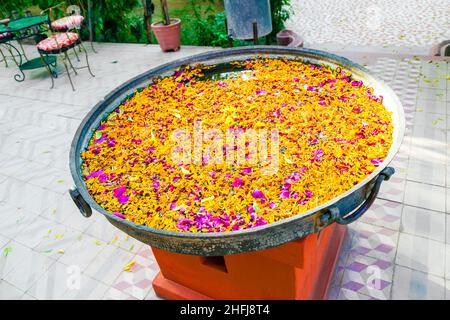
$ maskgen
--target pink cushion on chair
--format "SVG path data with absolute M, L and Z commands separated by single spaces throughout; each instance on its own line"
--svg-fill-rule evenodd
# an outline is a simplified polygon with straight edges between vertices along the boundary
M 51 23 L 53 29 L 56 30 L 69 30 L 74 28 L 77 27 L 79 28 L 82 23 L 84 19 L 84 17 L 80 15 L 72 15 L 74 16 L 69 16 L 56 20 L 55 21 Z
M 67 32 L 65 33 L 59 33 L 55 35 L 45 39 L 39 42 L 37 46 L 38 49 L 44 51 L 49 51 L 61 49 L 74 43 L 79 39 L 79 35 L 77 33 Z
M 0 39 L 1 39 L 11 36 L 11 33 L 7 32 L 3 32 L 5 33 L 0 33 Z

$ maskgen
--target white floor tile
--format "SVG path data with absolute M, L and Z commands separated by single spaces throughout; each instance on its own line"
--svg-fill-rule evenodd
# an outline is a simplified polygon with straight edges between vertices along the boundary
M 377 198 L 369 209 L 359 220 L 359 221 L 374 225 L 383 227 L 395 230 L 399 230 L 403 205 L 402 203 L 385 200 Z
M 107 219 L 103 217 L 100 217 L 90 225 L 88 229 L 86 229 L 85 233 L 94 237 L 100 239 L 105 242 L 109 242 L 113 240 L 116 236 L 120 236 L 124 233 L 118 229 L 111 224 Z
M 23 230 L 35 220 L 37 216 L 37 214 L 27 210 L 16 208 L 12 206 L 8 210 L 4 212 L 5 214 L 0 213 L 1 222 L 0 227 L 0 234 L 10 238 L 14 238 Z
M 445 254 L 446 258 L 446 263 L 445 278 L 448 280 L 450 280 L 450 244 L 446 244 L 446 250 Z
M 431 185 L 425 184 L 409 181 L 406 182 L 405 197 L 404 202 L 409 205 L 437 211 L 445 212 L 446 194 L 445 195 L 446 190 L 445 188 Z
M 403 233 L 400 233 L 396 259 L 396 264 L 438 276 L 443 278 L 445 273 L 445 244 L 443 243 Z
M 421 161 L 410 159 L 409 164 L 407 171 L 407 180 L 429 184 L 445 187 L 446 183 L 446 175 L 444 174 L 446 170 L 446 166 L 443 164 L 434 163 L 425 161 Z
M 101 300 L 109 288 L 108 286 L 101 282 L 97 280 L 91 278 L 83 274 L 79 278 L 79 283 L 76 282 L 71 285 L 67 290 L 61 297 L 61 299 L 66 300 Z
M 414 116 L 414 125 L 419 125 L 437 129 L 443 129 L 445 130 L 447 126 L 446 123 L 446 116 L 442 114 L 423 112 L 416 112 Z M 443 111 L 445 112 L 445 108 Z
M 7 282 L 3 280 L 0 280 L 0 300 L 16 300 L 21 298 L 24 294 L 25 293 Z
M 56 223 L 40 217 L 36 217 L 33 221 L 26 226 L 15 238 L 16 241 L 21 243 L 31 248 L 35 247 L 44 240 L 46 236 L 50 234 L 53 227 L 55 227 Z
M 63 263 L 69 266 L 76 266 L 83 271 L 87 268 L 90 263 L 96 258 L 100 251 L 104 249 L 105 243 L 86 234 L 82 234 L 74 243 L 65 249 L 65 253 L 60 257 L 58 261 Z
M 4 278 L 8 282 L 23 291 L 27 291 L 42 275 L 46 270 L 48 270 L 55 261 L 49 258 L 42 254 L 37 253 L 33 251 L 29 254 L 12 269 Z
M 51 267 L 40 276 L 38 281 L 34 283 L 30 289 L 26 293 L 35 298 L 39 300 L 46 300 L 50 299 L 53 300 L 60 299 L 67 289 L 70 284 L 75 281 L 76 282 L 81 276 L 81 271 L 70 266 L 67 266 L 56 261 Z
M 427 300 L 434 299 L 441 300 L 445 298 L 445 283 L 444 279 L 418 271 L 396 265 L 394 271 L 394 278 L 392 292 L 392 299 L 397 300 Z
M 447 214 L 446 217 L 446 243 L 450 243 L 450 215 Z
M 10 240 L 10 239 L 0 235 L 0 251 Z
M 446 191 L 446 212 L 449 213 L 450 213 L 450 188 L 447 188 Z
M 372 300 L 373 298 L 357 292 L 343 288 L 341 288 L 338 296 L 337 300 Z
M 13 240 L 12 240 L 2 248 L 0 254 L 0 279 L 3 279 L 6 275 L 17 267 L 20 263 L 28 258 L 32 253 L 31 249 Z
M 402 216 L 401 231 L 407 233 L 411 234 L 442 242 L 445 242 L 446 232 L 446 214 L 438 212 L 415 207 L 408 206 L 404 206 Z
M 93 278 L 101 281 L 111 286 L 123 270 L 124 266 L 132 261 L 134 254 L 125 251 L 115 246 L 107 245 L 96 257 L 91 263 L 84 271 L 87 275 Z

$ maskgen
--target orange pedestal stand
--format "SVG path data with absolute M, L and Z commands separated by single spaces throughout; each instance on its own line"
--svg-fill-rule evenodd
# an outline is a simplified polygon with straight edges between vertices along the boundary
M 346 230 L 345 226 L 334 223 L 320 232 L 292 242 L 273 248 L 254 252 L 214 257 L 207 257 L 179 254 L 152 248 L 155 257 L 160 267 L 161 271 L 153 281 L 153 288 L 159 296 L 169 299 L 188 299 L 192 300 L 213 299 L 325 299 Z

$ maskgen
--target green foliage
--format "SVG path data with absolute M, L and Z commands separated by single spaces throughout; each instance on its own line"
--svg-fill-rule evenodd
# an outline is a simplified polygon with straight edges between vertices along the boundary
M 225 27 L 225 12 L 214 13 L 213 6 L 215 0 L 207 0 L 208 4 L 201 3 L 197 0 L 189 0 L 191 8 L 190 13 L 183 16 L 182 21 L 192 21 L 186 28 L 184 24 L 182 30 L 182 43 L 187 44 L 205 46 L 215 46 L 228 47 L 228 40 Z M 273 31 L 268 35 L 267 43 L 276 43 L 276 34 L 285 28 L 284 22 L 289 18 L 290 14 L 289 8 L 290 0 L 270 0 Z M 239 46 L 252 45 L 253 41 L 246 41 L 234 40 L 232 45 Z
M 180 1 L 168 0 L 168 8 L 172 16 L 181 18 L 182 22 L 181 35 L 181 42 L 185 45 L 214 46 L 228 47 L 228 41 L 225 26 L 225 12 L 220 12 L 223 8 L 223 0 L 186 0 Z M 142 0 L 91 0 L 93 5 L 92 16 L 96 41 L 115 42 L 146 42 L 146 29 L 144 25 Z M 9 0 L 0 2 L 0 15 L 9 16 L 11 11 L 15 10 L 21 13 L 30 6 L 37 6 L 42 10 L 62 3 L 66 4 L 53 10 L 54 19 L 67 15 L 65 8 L 70 4 L 78 5 L 82 10 L 82 14 L 87 18 L 87 0 Z M 285 21 L 289 18 L 289 8 L 290 0 L 270 0 L 272 15 L 273 32 L 268 37 L 268 43 L 276 43 L 276 33 L 283 29 Z M 153 14 L 153 21 L 164 20 L 164 15 L 159 10 Z M 234 46 L 251 45 L 253 41 L 240 41 L 234 40 Z M 84 24 L 81 31 L 83 39 L 88 37 L 87 24 Z M 153 0 L 154 5 L 161 5 L 159 0 Z
M 26 8 L 27 8 L 32 5 L 32 0 L 7 0 L 3 1 L 0 1 L 0 18 L 9 17 L 12 11 L 17 11 L 20 15 L 21 13 L 22 15 Z
M 270 43 L 276 43 L 276 34 L 281 30 L 285 29 L 285 22 L 289 19 L 290 15 L 289 7 L 291 0 L 270 0 L 271 10 L 272 25 L 273 29 L 270 35 L 268 35 Z
M 133 10 L 135 8 L 141 4 L 139 0 L 91 0 L 94 3 L 92 13 L 93 23 L 95 30 L 95 37 L 96 41 L 116 42 L 135 42 L 129 40 L 140 39 L 143 32 L 143 16 L 140 17 L 140 21 L 134 17 L 130 19 L 130 14 Z M 82 0 L 83 7 L 87 9 L 87 0 Z
M 227 36 L 225 28 L 225 16 L 224 12 L 219 13 L 215 13 L 215 7 L 214 5 L 216 1 L 213 0 L 209 0 L 204 3 L 199 3 L 199 1 L 193 0 L 189 0 L 190 8 L 189 13 L 184 14 L 181 18 L 183 22 L 190 22 L 182 25 L 182 43 L 186 44 L 204 46 L 226 46 L 227 42 Z

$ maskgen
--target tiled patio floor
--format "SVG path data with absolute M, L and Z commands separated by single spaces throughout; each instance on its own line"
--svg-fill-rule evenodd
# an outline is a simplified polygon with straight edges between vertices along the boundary
M 0 62 L 0 299 L 155 299 L 150 282 L 159 270 L 149 248 L 128 237 L 110 224 L 97 213 L 87 220 L 80 215 L 67 193 L 72 184 L 68 166 L 68 153 L 72 137 L 82 119 L 91 107 L 115 87 L 152 66 L 171 59 L 207 50 L 207 48 L 184 48 L 178 53 L 162 54 L 158 47 L 121 44 L 98 44 L 99 54 L 90 54 L 95 78 L 91 78 L 84 69 L 73 80 L 78 91 L 72 92 L 66 75 L 62 74 L 55 82 L 55 89 L 49 90 L 50 81 L 43 72 L 27 73 L 28 79 L 20 84 L 13 80 L 14 68 L 5 69 Z M 450 139 L 450 65 L 445 61 L 430 62 L 427 58 L 389 55 L 375 56 L 365 53 L 351 54 L 342 49 L 340 53 L 366 65 L 391 85 L 401 99 L 405 109 L 407 126 L 406 136 L 400 152 L 392 163 L 398 172 L 389 182 L 385 182 L 378 200 L 364 217 L 349 227 L 344 247 L 336 270 L 330 295 L 330 299 L 367 299 L 450 298 Z M 130 272 L 124 271 L 124 267 L 131 262 L 135 262 Z M 26 47 L 31 56 L 34 47 Z
M 424 47 L 434 45 L 441 41 L 450 39 L 450 6 L 448 0 L 392 0 L 388 1 L 376 0 L 369 1 L 363 0 L 328 0 L 324 1 L 308 0 L 291 0 L 292 14 L 287 23 L 287 27 L 294 30 L 304 37 L 307 44 L 327 43 L 332 42 L 336 44 L 348 44 L 368 46 Z

